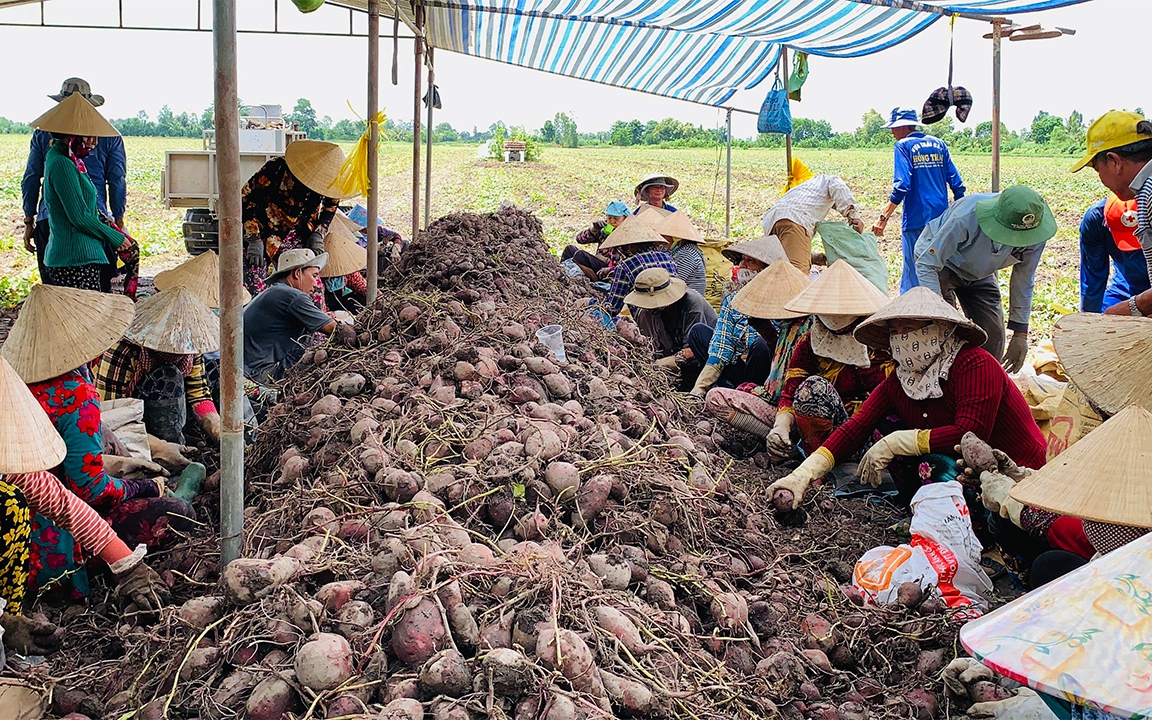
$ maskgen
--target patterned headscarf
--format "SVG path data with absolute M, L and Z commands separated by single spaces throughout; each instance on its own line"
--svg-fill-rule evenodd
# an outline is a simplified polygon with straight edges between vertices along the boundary
M 896 363 L 896 374 L 905 393 L 913 400 L 922 400 L 942 397 L 943 393 L 940 382 L 947 379 L 950 368 L 966 341 L 956 337 L 954 324 L 933 322 L 918 330 L 890 336 L 891 355 Z

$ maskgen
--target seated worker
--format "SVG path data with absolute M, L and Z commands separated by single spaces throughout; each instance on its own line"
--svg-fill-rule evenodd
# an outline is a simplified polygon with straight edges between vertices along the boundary
M 367 289 L 363 272 L 367 267 L 368 259 L 366 249 L 361 247 L 346 226 L 341 223 L 333 223 L 325 237 L 328 261 L 319 274 L 324 287 L 325 307 L 330 311 L 342 310 L 351 313 L 359 312 L 365 306 Z
M 887 303 L 887 298 L 844 260 L 840 260 L 783 305 L 785 311 L 813 317 L 809 331 L 797 343 L 786 368 L 779 400 L 775 407 L 759 397 L 733 396 L 742 391 L 717 388 L 708 394 L 710 406 L 743 415 L 727 422 L 767 440 L 768 451 L 778 459 L 793 455 L 793 433 L 797 432 L 805 455 L 814 452 L 834 429 L 846 422 L 872 390 L 891 373 L 894 364 L 886 352 L 870 349 L 855 340 L 851 333 L 858 323 Z M 771 424 L 761 420 L 772 417 Z
M 729 293 L 722 300 L 715 328 L 702 323 L 690 329 L 688 343 L 693 356 L 707 359 L 692 390 L 693 395 L 703 397 L 711 386 L 734 387 L 744 383 L 763 384 L 770 373 L 773 347 L 750 326 L 745 315 L 732 308 L 732 302 L 738 291 L 750 282 L 758 273 L 778 260 L 786 258 L 778 240 L 770 235 L 758 239 L 735 244 L 723 250 L 723 255 L 734 264 L 734 276 Z
M 1150 289 L 1147 263 L 1135 234 L 1137 219 L 1136 200 L 1124 201 L 1112 194 L 1091 207 L 1085 214 L 1080 225 L 1080 267 L 1081 312 L 1101 313 L 1104 309 L 1119 303 L 1126 303 L 1128 299 Z M 1109 282 L 1110 269 L 1114 271 Z
M 597 245 L 592 253 L 581 249 L 575 245 L 569 245 L 564 248 L 560 261 L 572 260 L 583 271 L 590 281 L 595 282 L 601 278 L 601 273 L 607 273 L 611 259 L 603 255 L 600 246 L 613 230 L 621 224 L 631 213 L 622 201 L 612 201 L 605 210 L 605 219 L 595 221 L 592 225 L 576 235 L 574 242 L 580 245 Z
M 860 408 L 791 474 L 772 484 L 770 491 L 787 490 L 794 494 L 793 507 L 798 507 L 809 484 L 829 472 L 836 464 L 852 458 L 874 436 L 876 441 L 859 462 L 858 473 L 862 480 L 878 488 L 884 467 L 890 471 L 905 507 L 922 484 L 943 479 L 954 479 L 959 473 L 953 449 L 968 430 L 1024 467 L 1042 468 L 1047 446 L 1022 394 L 995 358 L 980 347 L 987 339 L 984 331 L 927 288 L 913 288 L 858 325 L 853 337 L 875 350 L 889 350 L 897 368 L 866 399 Z
M 53 471 L 65 487 L 97 511 L 129 546 L 145 543 L 151 548 L 162 547 L 193 528 L 196 516 L 191 504 L 205 476 L 205 466 L 195 462 L 187 467 L 175 492 L 169 489 L 162 478 L 129 479 L 109 475 L 103 461 L 103 427 L 98 393 L 89 379 L 89 365 L 119 339 L 132 322 L 134 305 L 127 297 L 61 287 L 35 285 L 27 297 L 1 352 L 31 391 L 65 442 L 66 456 Z M 83 556 L 72 535 L 39 514 L 32 519 L 30 589 L 36 592 L 53 582 L 70 585 L 74 600 L 88 595 L 89 589 Z
M 1016 185 L 998 193 L 967 195 L 956 201 L 940 216 L 927 224 L 915 245 L 915 265 L 919 285 L 940 295 L 950 303 L 959 302 L 965 313 L 988 337 L 983 347 L 1011 373 L 1019 372 L 1024 363 L 1028 349 L 1028 331 L 1036 270 L 1046 243 L 1056 233 L 1057 223 L 1048 205 L 1039 194 L 1026 186 Z M 1006 334 L 1001 296 L 997 280 L 997 271 L 1012 267 L 1007 328 L 1014 332 L 1005 349 Z
M 133 397 L 144 401 L 144 422 L 149 434 L 179 445 L 185 445 L 184 429 L 191 413 L 208 439 L 218 444 L 220 439 L 221 419 L 214 400 L 202 354 L 219 351 L 219 320 L 192 291 L 181 286 L 158 293 L 138 303 L 132 323 L 121 340 L 102 355 L 96 369 L 95 386 L 103 401 Z
M 811 265 L 812 239 L 816 224 L 824 220 L 830 209 L 835 209 L 847 219 L 852 228 L 863 233 L 864 226 L 852 192 L 840 177 L 822 173 L 787 191 L 765 214 L 761 224 L 766 235 L 773 235 L 778 238 L 793 266 L 805 273 L 809 272 Z
M 285 372 L 301 358 L 314 333 L 329 335 L 335 330 L 337 321 L 320 310 L 309 296 L 315 289 L 328 258 L 327 254 L 315 255 L 310 249 L 295 249 L 281 253 L 275 273 L 270 277 L 267 289 L 256 297 L 244 310 L 244 371 L 248 379 L 260 384 L 268 384 L 282 378 Z
M 670 242 L 669 250 L 676 266 L 676 275 L 687 284 L 688 288 L 703 296 L 706 291 L 706 265 L 701 247 L 706 242 L 683 211 L 677 211 L 664 218 L 653 227 L 655 231 Z
M 810 278 L 798 270 L 784 257 L 759 273 L 733 297 L 732 308 L 746 317 L 747 321 L 766 342 L 771 349 L 770 371 L 763 384 L 744 383 L 736 389 L 714 388 L 706 393 L 704 412 L 738 429 L 761 438 L 765 437 L 775 422 L 776 408 L 782 393 L 786 370 L 796 349 L 809 332 L 810 317 L 784 309 L 785 304 L 809 285 Z
M 108 564 L 116 581 L 116 595 L 122 605 L 134 604 L 141 611 L 157 610 L 169 601 L 168 589 L 162 580 L 143 560 L 146 548 L 140 545 L 134 554 L 95 510 L 61 484 L 60 480 L 48 471 L 63 462 L 69 449 L 38 402 L 8 362 L 0 356 L 0 405 L 6 409 L 0 416 L 0 503 L 6 511 L 0 514 L 0 534 L 4 539 L 4 552 L 0 557 L 0 598 L 6 602 L 0 618 L 4 648 L 25 655 L 45 655 L 59 648 L 60 641 L 55 625 L 23 616 L 31 564 L 30 540 L 32 531 L 32 515 L 43 516 L 71 535 L 87 557 L 98 557 Z
M 689 330 L 698 323 L 715 326 L 717 318 L 715 311 L 699 293 L 687 287 L 684 281 L 662 268 L 648 268 L 637 275 L 633 289 L 625 299 L 625 303 L 635 308 L 634 318 L 641 333 L 652 340 L 658 365 L 671 369 L 680 369 L 682 386 L 690 386 L 701 366 L 700 359 L 692 355 L 687 343 Z
M 658 174 L 652 174 L 647 176 L 638 183 L 634 191 L 636 202 L 641 205 L 645 204 L 674 213 L 678 209 L 666 201 L 677 191 L 679 184 L 674 177 Z M 634 214 L 639 211 L 639 207 L 632 213 Z
M 639 273 L 648 268 L 663 268 L 673 275 L 676 269 L 673 257 L 663 248 L 665 240 L 638 217 L 634 215 L 625 219 L 601 245 L 601 250 L 614 250 L 620 258 L 612 268 L 610 289 L 604 300 L 605 310 L 612 316 L 618 315 L 624 307 L 626 295 L 632 291 L 635 280 Z

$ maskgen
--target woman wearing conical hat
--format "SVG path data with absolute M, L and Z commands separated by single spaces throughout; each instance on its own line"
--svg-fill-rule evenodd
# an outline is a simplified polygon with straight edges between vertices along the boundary
M 169 594 L 163 580 L 143 561 L 145 547 L 133 552 L 97 512 L 63 485 L 49 470 L 60 463 L 67 453 L 66 446 L 42 408 L 7 361 L 0 357 L 0 504 L 6 511 L 0 515 L 0 536 L 5 540 L 5 551 L 0 558 L 0 599 L 6 602 L 0 618 L 5 648 L 24 655 L 44 655 L 56 649 L 60 642 L 59 634 L 51 623 L 30 619 L 22 614 L 29 581 L 32 516 L 44 517 L 69 533 L 84 551 L 85 556 L 98 557 L 108 564 L 117 581 L 116 594 L 123 604 L 133 604 L 140 610 L 157 609 L 168 602 Z
M 706 242 L 684 211 L 677 211 L 660 220 L 653 229 L 670 243 L 669 250 L 676 266 L 676 276 L 685 282 L 688 287 L 702 296 L 706 293 L 706 264 L 701 247 Z
M 101 356 L 95 372 L 95 386 L 103 401 L 137 397 L 144 402 L 144 422 L 149 434 L 179 445 L 185 445 L 184 428 L 191 416 L 209 440 L 219 444 L 222 421 L 213 399 L 213 393 L 203 354 L 219 350 L 219 321 L 209 308 L 188 288 L 176 287 L 152 296 L 140 302 L 132 322 L 123 338 Z
M 248 180 L 242 190 L 243 201 L 242 212 L 245 240 L 245 284 L 253 295 L 264 289 L 269 263 L 274 264 L 281 251 L 296 248 L 310 248 L 317 255 L 324 253 L 323 237 L 332 221 L 343 193 L 336 185 L 345 157 L 337 144 L 311 140 L 298 140 L 289 145 L 284 156 L 270 160 Z
M 661 174 L 650 174 L 641 180 L 636 186 L 634 191 L 636 202 L 640 204 L 633 214 L 639 212 L 645 204 L 670 212 L 676 212 L 676 208 L 666 201 L 678 190 L 679 182 L 675 178 Z
M 664 248 L 664 239 L 642 220 L 634 215 L 626 218 L 600 246 L 602 250 L 615 250 L 619 259 L 612 267 L 610 289 L 604 301 L 606 311 L 613 316 L 618 315 L 623 308 L 625 296 L 632 291 L 637 276 L 645 269 L 659 267 L 675 274 L 676 268 L 673 258 Z
M 787 490 L 793 494 L 793 507 L 798 507 L 809 484 L 861 450 L 869 439 L 880 435 L 859 463 L 858 472 L 863 481 L 879 487 L 881 470 L 888 468 L 906 505 L 922 483 L 957 477 L 954 448 L 968 430 L 1024 467 L 1040 468 L 1045 462 L 1046 444 L 1023 396 L 996 359 L 979 347 L 987 340 L 984 331 L 926 288 L 914 288 L 857 326 L 853 333 L 856 340 L 874 349 L 891 353 L 897 368 L 868 397 L 861 407 L 791 474 L 770 486 L 773 491 Z
M 204 477 L 203 465 L 190 466 L 175 493 L 168 490 L 162 478 L 122 479 L 109 474 L 104 464 L 102 423 L 98 392 L 90 379 L 89 365 L 121 337 L 133 320 L 134 304 L 126 297 L 37 284 L 28 295 L 1 351 L 38 401 L 65 442 L 66 454 L 54 472 L 64 485 L 104 516 L 128 545 L 145 544 L 153 548 L 192 528 L 196 515 L 190 503 Z M 81 553 L 72 535 L 39 515 L 33 520 L 30 588 L 39 589 L 56 580 L 70 580 L 74 595 L 85 596 L 89 588 Z
M 846 422 L 874 389 L 892 373 L 895 365 L 886 351 L 868 348 L 853 337 L 852 332 L 859 323 L 885 305 L 888 299 L 857 271 L 840 259 L 783 307 L 789 311 L 813 316 L 809 333 L 799 341 L 786 370 L 779 402 L 771 425 L 759 423 L 756 434 L 766 438 L 769 453 L 781 459 L 793 454 L 796 436 L 806 455 L 815 452 L 834 429 Z M 764 410 L 740 422 L 751 427 L 755 418 L 771 414 Z M 716 394 L 735 392 L 716 388 Z

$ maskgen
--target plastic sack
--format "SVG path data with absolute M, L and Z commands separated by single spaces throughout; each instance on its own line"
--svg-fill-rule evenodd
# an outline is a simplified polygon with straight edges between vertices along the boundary
M 346 158 L 341 168 L 334 186 L 342 193 L 342 197 L 366 197 L 371 183 L 368 172 L 367 159 L 370 142 L 371 125 L 375 124 L 378 128 L 382 126 L 386 119 L 385 112 L 381 109 L 370 121 L 352 151 Z M 377 137 L 378 144 L 383 141 L 378 132 Z
M 571 259 L 560 262 L 561 266 L 569 277 L 580 277 L 584 276 L 583 270 Z
M 787 92 L 778 76 L 763 102 L 758 115 L 757 128 L 759 133 L 775 133 L 791 135 L 793 128 Z
M 845 260 L 884 293 L 888 294 L 888 273 L 887 266 L 878 249 L 876 238 L 871 232 L 860 234 L 845 222 L 821 221 L 816 224 L 815 230 L 822 240 L 829 265 L 840 259 Z
M 906 582 L 916 583 L 927 592 L 935 588 L 947 606 L 971 614 L 980 614 L 986 610 L 993 585 L 980 565 L 981 545 L 972 531 L 970 518 L 960 482 L 952 481 L 925 485 L 917 492 L 912 501 L 911 542 L 897 547 L 883 546 L 867 551 L 854 567 L 853 584 L 862 594 L 867 604 L 883 605 L 896 603 L 899 585 Z

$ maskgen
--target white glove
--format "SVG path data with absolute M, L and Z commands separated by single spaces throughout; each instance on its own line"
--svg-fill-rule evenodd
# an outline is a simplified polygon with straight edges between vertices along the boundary
M 988 510 L 1012 521 L 1015 525 L 1020 526 L 1020 516 L 1024 506 L 1009 495 L 1016 484 L 1015 480 L 999 472 L 985 471 L 980 475 L 981 498 L 984 505 Z
M 791 433 L 794 423 L 794 414 L 790 412 L 778 412 L 772 429 L 766 437 L 767 448 L 770 454 L 778 458 L 787 457 L 791 452 L 793 448 Z
M 899 430 L 884 436 L 865 453 L 858 466 L 858 475 L 862 481 L 866 482 L 874 487 L 879 487 L 881 483 L 881 471 L 897 456 L 914 456 L 924 454 L 924 450 L 920 443 L 920 430 Z
M 718 364 L 706 364 L 701 371 L 693 388 L 691 394 L 698 397 L 705 397 L 707 392 L 719 379 L 722 373 L 722 366 Z
M 778 490 L 783 489 L 791 491 L 794 497 L 792 510 L 798 508 L 805 492 L 812 481 L 823 476 L 834 467 L 834 461 L 830 454 L 825 451 L 812 453 L 805 461 L 790 474 L 774 482 L 768 489 L 769 495 L 773 495 Z
M 948 690 L 955 696 L 963 698 L 968 698 L 968 687 L 976 682 L 983 680 L 991 681 L 995 679 L 995 673 L 989 668 L 974 658 L 968 657 L 960 657 L 952 660 L 945 668 L 943 672 L 943 680 Z
M 675 355 L 671 355 L 666 357 L 658 359 L 654 362 L 656 366 L 674 371 L 678 370 L 678 366 Z
M 978 703 L 972 705 L 968 710 L 968 717 L 973 718 L 993 718 L 997 720 L 1057 720 L 1057 717 L 1036 692 L 1026 687 L 1020 687 L 1015 696 L 1004 700 Z

